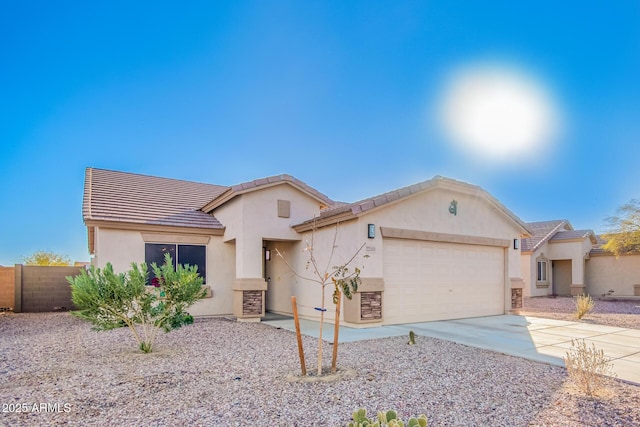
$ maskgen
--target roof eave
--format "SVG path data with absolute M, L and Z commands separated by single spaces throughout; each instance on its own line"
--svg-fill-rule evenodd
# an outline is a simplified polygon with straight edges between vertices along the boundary
M 311 220 L 308 220 L 302 223 L 291 226 L 296 232 L 300 233 L 310 231 L 316 229 L 322 228 L 342 222 L 344 222 L 356 219 L 359 216 L 354 214 L 350 211 L 324 218 L 320 217 L 317 217 Z
M 287 180 L 284 181 L 270 182 L 253 187 L 239 190 L 235 190 L 231 187 L 223 193 L 210 202 L 203 206 L 200 210 L 206 213 L 210 213 L 219 207 L 230 201 L 236 197 L 252 192 L 274 187 L 280 185 L 289 185 L 321 203 L 322 205 L 329 206 L 333 206 L 333 201 L 319 197 L 306 189 L 295 183 Z
M 84 221 L 88 228 L 95 228 L 116 229 L 138 231 L 183 234 L 218 236 L 224 235 L 225 227 L 218 228 L 196 227 L 154 224 L 123 221 L 113 221 L 89 219 Z

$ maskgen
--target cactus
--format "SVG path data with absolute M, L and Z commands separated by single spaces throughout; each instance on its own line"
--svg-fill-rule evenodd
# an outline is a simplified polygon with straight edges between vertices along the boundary
M 407 426 L 410 427 L 427 427 L 427 417 L 423 414 L 422 414 L 416 418 L 411 417 L 408 421 Z
M 379 419 L 381 423 L 388 423 L 393 420 L 397 420 L 397 414 L 394 410 L 390 410 L 385 412 L 382 411 L 378 412 L 378 419 Z
M 408 344 L 410 345 L 414 345 L 416 344 L 415 339 L 415 333 L 412 331 L 410 331 L 409 334 L 409 340 Z
M 417 418 L 413 417 L 408 420 L 406 424 L 398 417 L 397 412 L 392 410 L 384 411 L 379 411 L 377 414 L 377 420 L 367 418 L 365 409 L 361 408 L 352 413 L 353 421 L 348 423 L 346 427 L 423 427 L 427 427 L 427 417 L 423 414 L 419 415 Z

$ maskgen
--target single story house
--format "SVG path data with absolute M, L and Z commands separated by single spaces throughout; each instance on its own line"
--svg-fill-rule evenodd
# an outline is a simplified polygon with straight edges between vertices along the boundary
M 319 285 L 295 276 L 282 258 L 274 255 L 279 251 L 295 271 L 302 275 L 312 275 L 307 268 L 309 239 L 313 236 L 314 254 L 320 265 L 326 265 L 335 245 L 332 264 L 342 264 L 364 245 L 354 264 L 361 267 L 362 286 L 352 300 L 343 300 L 342 321 L 350 326 L 371 326 L 503 314 L 521 304 L 524 282 L 520 240 L 534 237 L 527 225 L 491 195 L 478 186 L 438 176 L 432 179 L 352 203 L 339 203 L 290 175 L 272 176 L 232 186 L 222 186 L 92 168 L 86 168 L 83 217 L 88 230 L 88 241 L 93 266 L 102 267 L 109 261 L 118 272 L 127 270 L 131 262 L 162 262 L 163 254 L 169 252 L 179 263 L 197 265 L 209 290 L 209 298 L 200 301 L 189 310 L 195 315 L 234 315 L 240 320 L 259 320 L 268 311 L 291 314 L 291 296 L 296 295 L 302 317 L 317 318 L 321 297 Z M 325 289 L 329 309 L 331 305 L 332 285 Z M 533 259 L 542 259 L 537 252 Z
M 522 240 L 522 270 L 524 282 L 524 296 L 569 295 L 589 294 L 598 297 L 604 296 L 623 297 L 640 296 L 640 254 L 623 255 L 618 257 L 602 249 L 604 241 L 591 230 L 574 230 L 569 220 L 555 220 L 551 221 L 533 222 L 525 224 L 532 235 Z

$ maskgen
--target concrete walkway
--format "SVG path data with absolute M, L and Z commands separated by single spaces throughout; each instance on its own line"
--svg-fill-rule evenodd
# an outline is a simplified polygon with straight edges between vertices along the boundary
M 584 339 L 589 348 L 592 344 L 604 351 L 605 356 L 611 359 L 614 371 L 620 379 L 640 385 L 640 330 L 614 327 L 584 323 L 513 315 L 504 315 L 456 320 L 418 323 L 366 328 L 358 328 L 340 327 L 339 343 L 398 336 L 407 336 L 412 329 L 417 335 L 438 338 L 528 359 L 560 366 L 564 366 L 563 358 L 571 346 L 571 339 Z M 295 331 L 294 324 L 291 318 L 280 317 L 262 322 L 275 327 Z M 302 334 L 318 337 L 318 322 L 302 319 L 301 324 Z M 333 336 L 333 324 L 326 323 L 324 339 L 330 341 Z

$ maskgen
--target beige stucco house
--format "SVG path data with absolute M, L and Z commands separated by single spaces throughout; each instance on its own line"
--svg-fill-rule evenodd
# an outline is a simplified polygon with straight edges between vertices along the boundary
M 321 293 L 317 285 L 294 276 L 283 260 L 274 254 L 278 249 L 298 273 L 306 274 L 307 254 L 304 250 L 313 229 L 314 251 L 320 264 L 327 263 L 337 224 L 338 232 L 333 263 L 342 263 L 364 244 L 356 263 L 362 267 L 362 286 L 354 298 L 343 302 L 342 322 L 354 326 L 368 326 L 502 314 L 519 306 L 530 265 L 523 262 L 519 242 L 534 235 L 522 221 L 482 188 L 455 180 L 439 177 L 353 203 L 338 203 L 306 184 L 288 175 L 273 176 L 229 187 L 91 168 L 86 169 L 83 215 L 88 231 L 89 248 L 95 266 L 102 267 L 109 261 L 119 272 L 128 269 L 131 262 L 161 261 L 163 254 L 169 251 L 179 263 L 197 264 L 211 296 L 199 302 L 190 311 L 195 315 L 233 315 L 242 320 L 259 320 L 268 311 L 291 314 L 291 295 L 297 296 L 300 314 L 308 318 L 316 318 Z M 334 289 L 326 288 L 328 302 Z
M 568 219 L 550 221 L 534 222 L 526 224 L 532 235 L 522 240 L 522 264 L 521 268 L 525 282 L 524 287 L 524 296 L 569 295 L 589 294 L 598 297 L 606 295 L 616 297 L 640 296 L 640 254 L 625 255 L 617 257 L 601 248 L 603 241 L 590 230 L 574 230 Z

